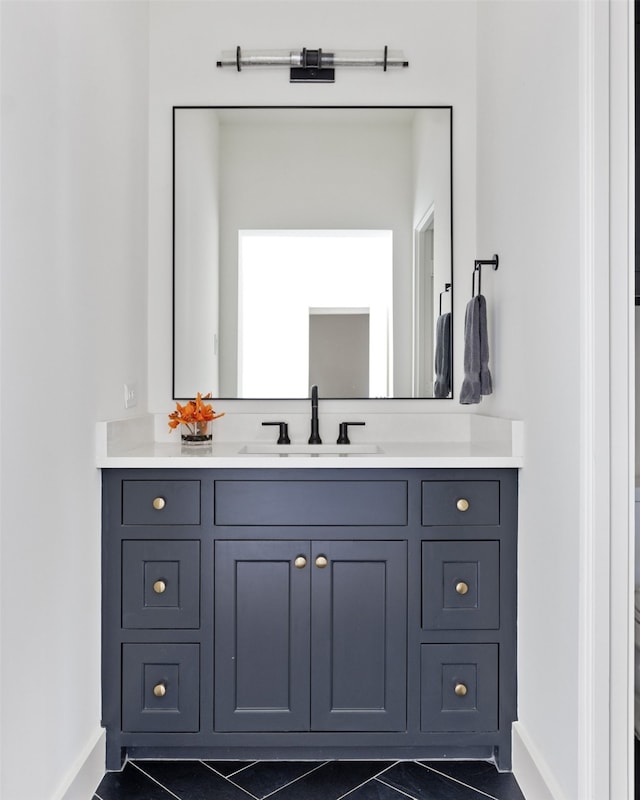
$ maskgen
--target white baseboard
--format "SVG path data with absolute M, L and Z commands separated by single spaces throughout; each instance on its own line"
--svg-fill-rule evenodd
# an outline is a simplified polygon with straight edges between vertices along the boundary
M 568 800 L 560 788 L 539 751 L 535 746 L 520 722 L 515 722 L 512 727 L 512 750 L 513 772 L 526 800 Z
M 90 800 L 98 786 L 105 772 L 105 759 L 106 755 L 105 730 L 99 729 L 90 739 L 68 772 L 60 787 L 53 795 L 51 800 Z

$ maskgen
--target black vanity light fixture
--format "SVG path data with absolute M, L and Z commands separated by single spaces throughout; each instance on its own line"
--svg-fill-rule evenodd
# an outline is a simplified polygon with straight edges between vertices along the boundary
M 257 51 L 242 51 L 239 45 L 235 51 L 224 51 L 216 67 L 233 67 L 239 72 L 244 68 L 267 67 L 286 67 L 290 69 L 290 82 L 312 82 L 331 83 L 335 81 L 335 67 L 376 67 L 386 71 L 392 68 L 406 68 L 410 63 L 404 59 L 401 51 L 390 51 L 386 45 L 382 51 L 324 51 L 320 49 Z

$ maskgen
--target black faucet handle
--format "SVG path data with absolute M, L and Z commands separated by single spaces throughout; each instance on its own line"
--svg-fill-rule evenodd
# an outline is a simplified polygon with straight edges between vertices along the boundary
M 288 423 L 284 422 L 269 421 L 265 422 L 261 422 L 263 426 L 279 426 L 279 437 L 276 444 L 290 444 L 291 442 L 288 433 Z
M 339 426 L 339 436 L 337 440 L 337 444 L 350 444 L 350 441 L 348 437 L 348 426 L 363 426 L 367 423 L 363 422 L 341 422 Z

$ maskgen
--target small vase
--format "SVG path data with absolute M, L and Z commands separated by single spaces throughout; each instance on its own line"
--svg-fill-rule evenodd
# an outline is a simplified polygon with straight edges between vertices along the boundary
M 187 429 L 181 433 L 181 441 L 183 447 L 200 447 L 212 444 L 211 421 L 199 421 L 184 427 Z

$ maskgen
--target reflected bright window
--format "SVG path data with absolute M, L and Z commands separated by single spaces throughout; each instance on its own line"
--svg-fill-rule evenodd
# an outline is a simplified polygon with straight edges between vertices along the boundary
M 393 396 L 392 331 L 393 280 L 392 257 L 393 242 L 391 230 L 244 230 L 239 232 L 239 280 L 238 397 L 308 397 L 310 382 L 317 382 L 324 396 Z M 323 386 L 323 365 L 326 360 L 342 363 L 343 386 Z M 326 338 L 318 343 L 316 333 L 310 362 L 310 331 L 327 330 Z M 318 316 L 325 316 L 335 324 L 318 325 Z

